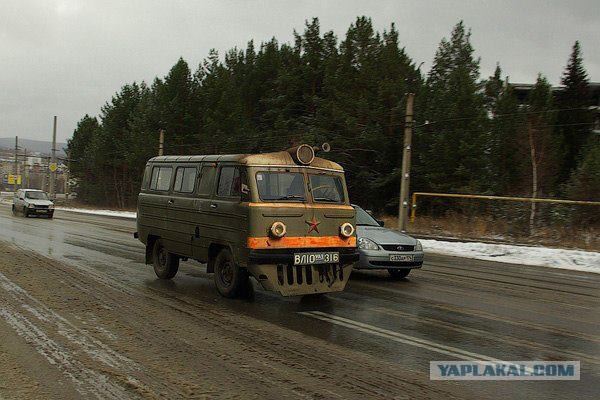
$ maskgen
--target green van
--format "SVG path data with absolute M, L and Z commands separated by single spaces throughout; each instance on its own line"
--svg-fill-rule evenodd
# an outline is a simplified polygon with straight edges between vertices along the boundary
M 316 150 L 306 144 L 286 151 L 263 154 L 187 156 L 161 156 L 150 159 L 146 166 L 138 202 L 136 235 L 146 246 L 146 264 L 153 264 L 156 275 L 163 279 L 172 279 L 177 272 L 180 260 L 193 259 L 207 264 L 207 272 L 213 273 L 217 290 L 225 297 L 242 296 L 251 275 L 267 290 L 275 291 L 284 296 L 324 293 L 344 290 L 353 264 L 359 257 L 356 247 L 355 212 L 349 201 L 342 166 L 314 155 Z

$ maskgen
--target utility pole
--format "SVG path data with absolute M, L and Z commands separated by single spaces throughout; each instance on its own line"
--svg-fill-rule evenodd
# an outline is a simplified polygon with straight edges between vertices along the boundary
M 50 166 L 49 164 L 50 172 L 50 186 L 49 191 L 50 197 L 53 201 L 56 197 L 56 140 L 57 120 L 57 116 L 54 116 L 53 127 L 52 152 L 51 151 L 52 156 Z
M 158 154 L 159 156 L 163 156 L 164 154 L 164 129 L 160 129 L 159 134 L 159 147 Z
M 18 136 L 15 136 L 14 160 L 14 183 L 13 187 L 14 191 L 16 191 L 18 187 L 18 176 L 19 172 L 18 159 L 18 152 L 19 148 L 18 143 Z
M 48 158 L 46 157 L 42 157 L 42 164 L 41 168 L 42 172 L 42 177 L 41 190 L 46 191 L 46 182 L 49 165 L 48 164 Z
M 71 166 L 70 155 L 69 151 L 67 151 L 67 168 L 63 175 L 64 179 L 64 185 L 65 201 L 65 205 L 68 205 L 69 196 L 70 192 L 69 183 L 70 170 Z
M 22 185 L 26 188 L 30 188 L 30 178 L 28 160 L 28 152 L 26 148 L 24 150 L 23 175 L 22 180 Z
M 399 230 L 405 232 L 408 217 L 409 197 L 410 171 L 411 163 L 413 116 L 414 93 L 408 93 L 406 101 L 405 126 L 404 133 L 404 142 L 402 163 L 401 182 L 399 205 L 398 226 Z

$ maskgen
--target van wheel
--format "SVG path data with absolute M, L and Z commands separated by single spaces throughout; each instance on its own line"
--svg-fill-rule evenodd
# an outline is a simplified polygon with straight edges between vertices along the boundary
M 153 254 L 153 263 L 154 271 L 157 277 L 161 279 L 169 279 L 173 278 L 176 274 L 178 270 L 179 266 L 179 257 L 167 251 L 163 244 L 161 240 L 156 240 L 154 245 Z
M 13 215 L 17 215 L 17 213 L 16 209 L 14 205 L 12 205 L 12 213 Z
M 234 298 L 242 295 L 249 283 L 249 278 L 247 270 L 240 268 L 235 262 L 231 252 L 227 249 L 222 249 L 216 257 L 214 264 L 214 279 L 218 292 L 223 296 L 229 298 Z
M 23 216 L 27 218 L 28 216 L 29 218 L 29 213 L 27 208 L 25 207 L 23 207 Z
M 388 273 L 389 273 L 392 279 L 397 280 L 402 279 L 409 275 L 411 269 L 388 269 Z

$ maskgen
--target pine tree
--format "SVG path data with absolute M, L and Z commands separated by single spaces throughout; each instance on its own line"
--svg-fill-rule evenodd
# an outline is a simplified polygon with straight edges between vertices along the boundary
M 530 168 L 522 154 L 522 144 L 518 139 L 518 132 L 522 129 L 523 121 L 523 115 L 520 111 L 517 99 L 511 86 L 500 78 L 501 71 L 499 65 L 493 76 L 486 82 L 486 92 L 487 106 L 490 117 L 490 149 L 487 170 L 489 174 L 488 187 L 495 195 L 523 195 L 527 189 L 522 181 L 523 171 Z
M 589 105 L 589 81 L 583 63 L 583 59 L 580 44 L 576 41 L 561 81 L 564 89 L 559 96 L 558 107 L 563 110 L 558 115 L 557 123 L 560 127 L 564 152 L 564 157 L 559 179 L 564 182 L 576 167 L 581 159 L 584 147 L 589 139 L 592 123 L 592 114 L 586 109 Z
M 487 120 L 484 99 L 479 81 L 479 60 L 473 57 L 474 51 L 470 42 L 470 33 L 461 21 L 453 29 L 450 40 L 442 39 L 435 56 L 433 65 L 427 79 L 424 119 L 431 122 L 426 128 L 417 132 L 416 141 L 425 144 L 426 148 L 419 148 L 419 173 L 423 174 L 428 185 L 427 189 L 445 192 L 481 192 L 487 188 L 486 176 L 483 172 L 486 164 L 484 155 L 489 153 L 489 142 L 486 127 Z
M 97 119 L 86 114 L 78 123 L 71 139 L 68 140 L 67 148 L 69 156 L 72 162 L 70 168 L 71 177 L 75 179 L 77 183 L 75 189 L 81 201 L 94 202 L 98 200 L 95 185 L 97 184 L 95 164 L 93 157 L 93 151 L 92 144 L 95 136 L 99 135 L 100 126 Z

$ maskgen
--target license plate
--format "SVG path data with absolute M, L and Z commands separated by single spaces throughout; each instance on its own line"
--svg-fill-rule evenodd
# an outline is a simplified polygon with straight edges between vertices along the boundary
M 319 252 L 317 253 L 298 253 L 294 254 L 294 265 L 303 265 L 326 264 L 330 264 L 339 263 L 339 252 Z
M 389 260 L 395 262 L 410 262 L 414 261 L 414 257 L 415 256 L 411 255 L 392 254 L 389 256 Z
M 37 212 L 42 213 L 47 213 L 48 211 L 49 210 L 42 209 L 41 210 L 37 210 Z

